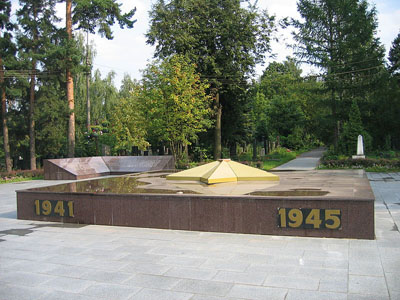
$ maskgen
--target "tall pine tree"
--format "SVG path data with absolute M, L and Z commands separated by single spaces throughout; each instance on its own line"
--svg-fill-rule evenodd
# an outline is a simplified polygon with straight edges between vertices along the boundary
M 30 79 L 29 104 L 29 134 L 30 168 L 35 171 L 36 167 L 35 127 L 35 121 L 34 117 L 35 113 L 36 78 L 38 74 L 38 67 L 43 66 L 44 60 L 48 48 L 51 43 L 51 38 L 56 32 L 55 24 L 59 21 L 56 16 L 55 11 L 56 0 L 20 0 L 21 7 L 17 12 L 18 22 L 22 31 L 18 35 L 18 47 L 20 50 L 21 59 L 25 60 L 30 67 L 29 75 Z
M 15 65 L 15 58 L 16 48 L 12 38 L 12 33 L 16 26 L 10 21 L 11 9 L 11 1 L 5 0 L 0 3 L 0 87 L 1 107 L 2 115 L 1 113 L 3 134 L 3 141 L 5 160 L 5 167 L 9 173 L 12 169 L 12 164 L 10 151 L 9 138 L 7 119 L 7 87 L 9 82 L 5 75 L 5 69 L 13 69 L 13 65 Z
M 77 29 L 82 29 L 93 34 L 97 30 L 100 35 L 109 39 L 113 39 L 111 27 L 115 22 L 118 22 L 121 28 L 132 28 L 136 20 L 132 20 L 135 10 L 132 10 L 125 14 L 121 13 L 121 4 L 117 4 L 116 0 L 100 0 L 96 1 L 76 0 L 66 0 L 66 31 L 68 43 L 67 44 L 69 48 L 73 43 L 73 27 Z M 73 59 L 69 56 L 65 58 L 67 62 L 66 73 L 66 83 L 67 99 L 69 111 L 68 142 L 68 157 L 75 157 L 75 114 L 74 110 L 75 106 L 74 99 L 74 89 L 72 68 L 71 64 L 67 64 Z
M 296 53 L 300 60 L 320 68 L 324 73 L 324 81 L 327 93 L 330 97 L 330 105 L 333 118 L 333 142 L 337 150 L 340 124 L 347 118 L 347 113 L 353 100 L 357 98 L 363 100 L 368 100 L 368 93 L 372 91 L 375 83 L 375 79 L 384 68 L 383 60 L 384 50 L 379 41 L 375 36 L 377 25 L 376 11 L 374 7 L 370 8 L 366 0 L 346 0 L 342 1 L 330 0 L 299 0 L 298 5 L 298 10 L 304 21 L 294 21 L 293 24 L 297 30 L 294 35 L 297 42 Z

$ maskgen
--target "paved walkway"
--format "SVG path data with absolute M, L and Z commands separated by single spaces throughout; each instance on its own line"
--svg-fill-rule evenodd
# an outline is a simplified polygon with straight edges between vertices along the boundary
M 295 159 L 273 169 L 272 171 L 306 171 L 313 170 L 318 166 L 320 158 L 322 157 L 322 154 L 327 150 L 324 148 L 321 148 L 306 152 L 300 155 Z
M 67 225 L 56 223 L 16 220 L 15 190 L 45 185 L 56 182 L 40 181 L 0 185 L 0 300 L 27 299 L 37 300 L 68 299 L 80 300 L 189 299 L 193 300 L 244 299 L 349 299 L 400 299 L 400 234 L 398 229 L 400 225 L 400 173 L 386 174 L 368 174 L 376 197 L 376 240 L 331 239 L 197 232 L 86 225 Z

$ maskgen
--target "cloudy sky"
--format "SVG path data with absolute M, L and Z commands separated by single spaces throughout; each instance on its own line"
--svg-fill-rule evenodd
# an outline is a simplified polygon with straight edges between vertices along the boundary
M 103 77 L 112 70 L 116 73 L 115 82 L 116 86 L 119 87 L 124 74 L 129 74 L 132 78 L 141 79 L 141 74 L 140 70 L 143 70 L 148 62 L 153 58 L 153 48 L 146 44 L 145 34 L 149 27 L 149 20 L 148 13 L 156 0 L 118 0 L 122 5 L 122 10 L 125 12 L 136 7 L 135 19 L 137 20 L 133 29 L 125 29 L 121 30 L 118 25 L 113 27 L 114 39 L 108 40 L 97 35 L 91 35 L 90 39 L 94 41 L 96 49 L 97 55 L 94 62 L 94 68 L 101 71 Z M 379 26 L 377 34 L 383 44 L 388 52 L 392 42 L 400 31 L 400 0 L 375 0 L 369 2 L 375 5 L 378 12 L 378 18 Z M 287 16 L 297 18 L 299 17 L 296 8 L 296 0 L 258 0 L 258 6 L 262 9 L 267 9 L 270 14 L 274 14 L 279 18 Z M 276 61 L 282 61 L 292 52 L 284 45 L 291 42 L 290 34 L 290 30 L 287 30 L 281 33 L 282 37 L 281 42 L 272 44 L 272 49 L 276 56 Z M 65 17 L 65 4 L 61 4 L 57 7 L 59 16 Z M 258 65 L 257 72 L 260 75 L 264 67 Z M 305 67 L 305 73 L 310 72 L 309 68 Z M 270 62 L 271 58 L 265 62 Z

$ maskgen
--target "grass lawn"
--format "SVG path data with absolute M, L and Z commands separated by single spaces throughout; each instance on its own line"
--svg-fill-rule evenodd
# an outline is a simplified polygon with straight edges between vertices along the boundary
M 252 158 L 251 154 L 246 154 L 240 155 L 238 161 L 241 162 L 245 161 L 249 161 L 251 166 L 257 167 L 261 167 L 260 165 L 262 164 L 262 169 L 267 171 L 279 166 L 283 164 L 296 158 L 300 154 L 305 152 L 309 150 L 289 151 L 284 148 L 280 148 L 263 157 L 256 162 L 251 162 Z
M 45 178 L 43 176 L 25 177 L 15 176 L 17 177 L 7 178 L 1 178 L 0 180 L 0 184 L 9 183 L 20 182 L 25 181 L 36 180 L 40 180 Z
M 39 180 L 44 179 L 44 173 L 43 169 L 38 169 L 36 170 L 14 170 L 10 172 L 0 172 L 0 184 L 17 182 L 35 180 Z

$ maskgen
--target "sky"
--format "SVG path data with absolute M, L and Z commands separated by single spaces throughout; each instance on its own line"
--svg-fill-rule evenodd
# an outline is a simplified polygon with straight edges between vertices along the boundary
M 120 29 L 118 25 L 113 25 L 113 30 L 114 40 L 108 40 L 97 35 L 90 35 L 89 39 L 95 43 L 95 47 L 97 54 L 93 63 L 95 69 L 99 69 L 104 78 L 108 72 L 113 71 L 116 73 L 114 80 L 115 85 L 119 87 L 124 74 L 129 74 L 132 78 L 141 79 L 141 70 L 145 69 L 147 64 L 153 59 L 154 47 L 147 45 L 145 35 L 149 28 L 149 18 L 148 13 L 156 0 L 118 0 L 122 5 L 122 11 L 125 12 L 136 7 L 136 12 L 134 17 L 137 21 L 132 29 Z M 393 41 L 400 31 L 400 0 L 375 0 L 368 3 L 376 6 L 379 27 L 377 34 L 388 53 Z M 288 17 L 299 18 L 296 5 L 297 0 L 258 0 L 258 7 L 261 9 L 267 9 L 269 13 L 274 15 L 278 18 Z M 279 61 L 283 61 L 288 56 L 292 55 L 291 49 L 285 46 L 292 42 L 290 30 L 286 30 L 279 33 L 280 43 L 272 42 L 272 52 L 277 55 L 275 59 L 268 58 L 264 66 L 258 65 L 255 72 L 260 75 L 267 64 L 274 60 Z M 65 4 L 59 4 L 57 8 L 59 17 L 65 17 Z M 307 66 L 302 66 L 305 74 L 312 72 L 313 70 Z M 13 4 L 18 1 L 13 0 Z

